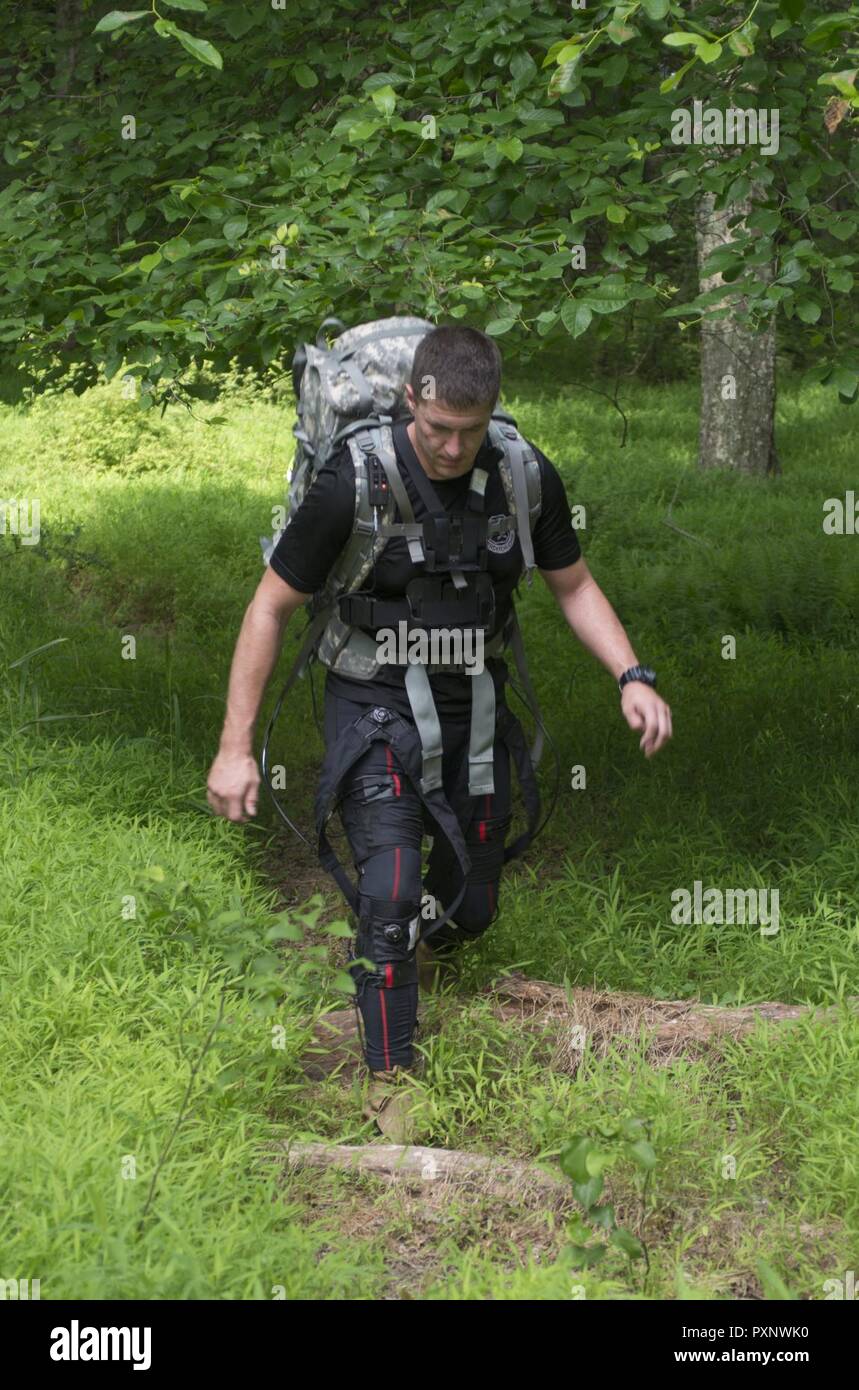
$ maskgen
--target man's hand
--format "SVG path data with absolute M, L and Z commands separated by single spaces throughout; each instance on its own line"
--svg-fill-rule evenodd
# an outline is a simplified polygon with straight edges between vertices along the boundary
M 207 785 L 207 800 L 214 813 L 233 821 L 243 822 L 256 814 L 261 777 L 255 757 L 247 752 L 234 753 L 220 750 L 210 769 Z
M 214 812 L 233 821 L 245 821 L 256 813 L 261 776 L 252 751 L 253 731 L 267 682 L 276 664 L 284 632 L 293 613 L 311 598 L 310 592 L 297 591 L 267 566 L 254 596 L 246 610 L 231 666 L 226 713 L 219 751 L 210 769 L 207 785 L 207 801 Z
M 632 730 L 645 730 L 639 743 L 647 758 L 651 757 L 672 735 L 671 710 L 651 686 L 639 681 L 629 681 L 621 691 L 621 710 Z

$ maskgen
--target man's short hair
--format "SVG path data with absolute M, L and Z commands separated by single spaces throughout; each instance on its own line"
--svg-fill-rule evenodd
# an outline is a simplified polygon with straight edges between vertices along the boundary
M 500 391 L 502 364 L 501 352 L 491 337 L 474 328 L 458 325 L 444 325 L 431 330 L 420 341 L 414 355 L 411 377 L 411 385 L 417 402 L 435 400 L 446 404 L 450 409 L 463 411 L 475 408 L 495 408 Z

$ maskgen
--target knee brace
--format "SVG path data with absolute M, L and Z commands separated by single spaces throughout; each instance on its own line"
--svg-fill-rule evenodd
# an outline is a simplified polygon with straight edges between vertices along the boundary
M 420 904 L 412 901 L 387 901 L 361 896 L 355 955 L 366 957 L 374 963 L 375 970 L 367 972 L 367 983 L 379 988 L 392 988 L 418 983 L 418 970 L 415 950 L 419 934 Z

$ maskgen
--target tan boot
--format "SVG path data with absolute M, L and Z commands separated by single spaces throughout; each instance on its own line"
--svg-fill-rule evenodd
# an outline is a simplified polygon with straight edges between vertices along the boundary
M 394 1066 L 390 1071 L 370 1071 L 367 1097 L 362 1109 L 365 1118 L 375 1120 L 376 1128 L 393 1144 L 406 1145 L 414 1142 L 416 1131 L 415 1117 L 412 1112 L 414 1101 L 413 1088 L 407 1083 L 414 1070 L 400 1066 Z

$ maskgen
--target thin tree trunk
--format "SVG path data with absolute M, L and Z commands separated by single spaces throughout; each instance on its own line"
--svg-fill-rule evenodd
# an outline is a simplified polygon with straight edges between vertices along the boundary
M 775 318 L 759 333 L 740 323 L 737 312 L 720 319 L 702 321 L 700 345 L 701 397 L 699 440 L 699 466 L 703 468 L 729 468 L 757 474 L 781 471 L 774 445 L 775 369 Z M 713 250 L 735 240 L 728 221 L 739 214 L 746 218 L 754 205 L 753 196 L 715 212 L 715 194 L 703 194 L 697 209 L 697 237 L 700 292 L 704 293 L 725 284 L 721 274 L 704 275 L 701 267 Z M 758 269 L 757 277 L 767 282 L 773 277 L 772 264 Z M 745 296 L 736 305 L 738 311 L 746 310 Z
M 55 96 L 68 96 L 75 74 L 81 23 L 80 0 L 58 0 L 56 8 L 55 33 L 54 90 Z

